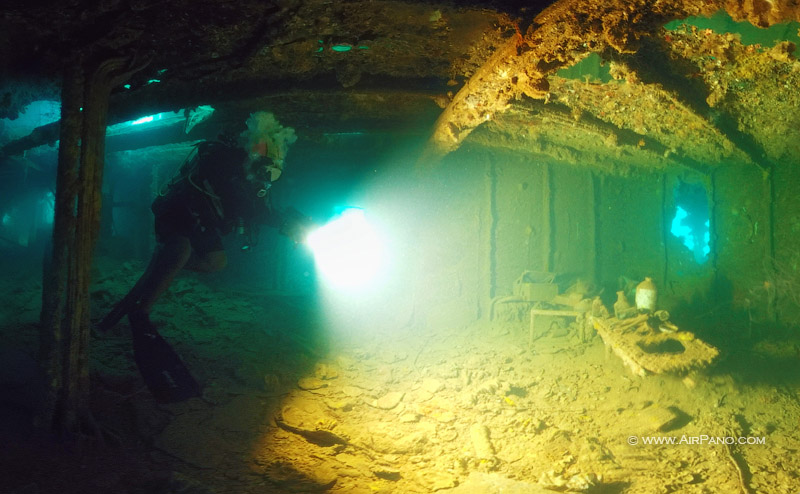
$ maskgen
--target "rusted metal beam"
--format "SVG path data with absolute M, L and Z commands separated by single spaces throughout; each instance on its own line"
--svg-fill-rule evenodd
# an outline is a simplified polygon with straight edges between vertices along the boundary
M 692 16 L 707 15 L 725 9 L 735 20 L 746 19 L 758 25 L 770 25 L 782 21 L 800 19 L 800 6 L 789 0 L 779 0 L 758 6 L 745 0 L 720 0 L 701 2 L 690 0 L 677 0 L 670 2 L 653 2 L 645 0 L 597 2 L 593 0 L 564 0 L 553 5 L 538 15 L 533 21 L 524 36 L 520 34 L 508 40 L 469 80 L 455 96 L 437 121 L 428 144 L 420 160 L 421 167 L 430 166 L 446 154 L 458 148 L 469 134 L 478 126 L 506 109 L 511 100 L 524 96 L 545 100 L 548 92 L 547 77 L 559 69 L 577 62 L 590 52 L 602 52 L 608 50 L 621 54 L 633 54 L 639 49 L 641 39 L 651 36 L 667 22 Z

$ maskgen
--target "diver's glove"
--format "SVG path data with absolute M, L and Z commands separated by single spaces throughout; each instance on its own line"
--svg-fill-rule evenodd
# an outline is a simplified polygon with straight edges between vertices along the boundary
M 304 243 L 306 238 L 313 228 L 317 226 L 309 216 L 305 215 L 291 206 L 281 213 L 281 222 L 279 228 L 279 232 L 290 239 L 297 244 Z

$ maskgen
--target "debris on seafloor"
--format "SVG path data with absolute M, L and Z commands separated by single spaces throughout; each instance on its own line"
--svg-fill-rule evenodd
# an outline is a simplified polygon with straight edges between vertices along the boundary
M 499 493 L 504 492 L 519 494 L 552 494 L 552 490 L 548 489 L 543 486 L 509 478 L 497 473 L 485 473 L 472 471 L 466 480 L 462 482 L 459 486 L 447 492 L 451 494 Z
M 538 483 L 547 489 L 557 491 L 585 492 L 594 487 L 599 482 L 599 478 L 594 473 L 586 474 L 576 474 L 567 479 L 563 475 L 557 474 L 552 470 L 542 474 Z
M 309 442 L 324 447 L 328 447 L 336 445 L 346 445 L 350 444 L 348 440 L 328 430 L 312 429 L 308 429 L 292 426 L 275 416 L 275 422 L 278 427 L 288 432 L 301 436 Z
M 400 472 L 395 469 L 391 469 L 382 468 L 373 470 L 373 474 L 377 477 L 386 480 L 394 482 L 401 480 L 402 476 Z
M 376 400 L 372 402 L 368 402 L 369 405 L 383 410 L 390 410 L 398 406 L 406 393 L 395 391 L 386 394 Z
M 528 337 L 528 350 L 530 351 L 535 339 L 534 337 L 536 333 L 536 326 L 535 322 L 537 316 L 549 316 L 572 317 L 577 318 L 583 315 L 584 311 L 565 310 L 537 309 L 533 308 L 530 312 L 529 339 Z
M 611 316 L 608 310 L 602 302 L 600 296 L 596 296 L 592 299 L 591 312 L 591 316 L 594 317 L 607 318 Z
M 473 424 L 470 428 L 470 437 L 472 442 L 476 457 L 481 463 L 487 465 L 489 469 L 494 469 L 497 464 L 497 459 L 495 456 L 495 450 L 490 438 L 488 429 L 485 425 L 479 424 Z
M 305 377 L 298 380 L 297 387 L 305 391 L 311 391 L 321 389 L 329 386 L 329 384 L 320 379 L 316 378 L 309 377 Z
M 709 365 L 720 354 L 716 348 L 704 342 L 688 331 L 679 331 L 676 325 L 670 323 L 667 331 L 658 331 L 650 325 L 650 315 L 644 314 L 623 321 L 616 318 L 593 318 L 593 326 L 608 348 L 614 352 L 635 375 L 644 376 L 649 374 L 682 373 Z M 659 321 L 658 327 L 665 326 L 666 321 Z
M 678 409 L 674 407 L 667 407 L 654 405 L 646 409 L 643 414 L 647 421 L 650 429 L 655 432 L 665 432 L 675 429 L 684 414 Z
M 325 471 L 303 472 L 298 471 L 293 465 L 280 461 L 273 461 L 267 468 L 264 474 L 265 479 L 277 487 L 283 492 L 326 492 L 332 488 L 338 481 L 337 477 L 331 472 Z
M 515 281 L 514 288 L 514 295 L 519 298 L 527 302 L 548 302 L 558 295 L 558 285 L 552 283 L 555 275 L 551 273 L 544 273 L 538 272 L 526 271 Z

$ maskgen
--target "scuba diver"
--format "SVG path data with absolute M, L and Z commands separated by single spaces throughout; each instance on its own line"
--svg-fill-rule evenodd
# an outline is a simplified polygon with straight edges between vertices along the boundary
M 181 401 L 201 394 L 200 387 L 174 350 L 159 334 L 149 315 L 154 304 L 167 289 L 182 268 L 206 273 L 222 270 L 228 262 L 221 238 L 237 229 L 240 233 L 261 224 L 276 228 L 298 244 L 311 224 L 310 219 L 291 208 L 281 212 L 274 209 L 269 198 L 269 189 L 282 173 L 282 159 L 271 157 L 263 138 L 249 153 L 230 140 L 200 142 L 162 194 L 153 201 L 151 208 L 154 214 L 157 245 L 147 269 L 131 290 L 97 326 L 102 330 L 110 329 L 127 314 L 131 326 L 135 361 L 146 384 L 155 398 L 162 403 Z

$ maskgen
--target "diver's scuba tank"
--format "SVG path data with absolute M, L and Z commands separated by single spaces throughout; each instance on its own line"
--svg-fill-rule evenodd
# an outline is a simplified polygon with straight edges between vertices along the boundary
M 253 239 L 253 229 L 247 227 L 243 218 L 242 217 L 238 217 L 236 222 L 235 231 L 239 239 L 240 246 L 241 250 L 245 251 L 249 251 L 254 244 Z

